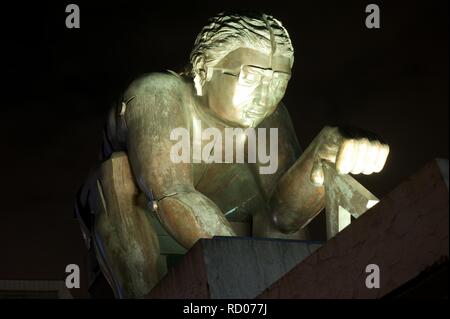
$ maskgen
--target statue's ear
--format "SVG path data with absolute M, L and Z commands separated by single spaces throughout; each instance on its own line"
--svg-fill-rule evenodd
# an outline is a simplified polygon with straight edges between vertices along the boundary
M 207 80 L 206 60 L 204 56 L 205 55 L 201 55 L 196 58 L 196 59 L 194 67 L 194 74 L 195 72 L 194 82 L 198 97 L 203 95 L 203 87 Z

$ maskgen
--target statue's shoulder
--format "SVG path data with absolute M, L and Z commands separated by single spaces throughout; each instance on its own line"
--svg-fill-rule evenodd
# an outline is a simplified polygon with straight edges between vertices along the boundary
M 175 114 L 184 114 L 189 108 L 191 90 L 189 88 L 189 82 L 181 77 L 169 72 L 154 72 L 142 76 L 132 81 L 123 95 L 123 103 L 125 106 L 123 112 L 125 121 L 128 127 L 130 127 L 136 124 L 141 124 L 144 118 L 150 121 L 157 119 L 161 122 L 169 123 L 173 122 L 172 116 Z
M 176 97 L 180 97 L 188 93 L 189 89 L 187 80 L 181 76 L 172 71 L 168 71 L 164 72 L 154 72 L 142 75 L 131 82 L 124 94 L 124 99 L 127 100 L 136 96 L 152 96 L 164 94 L 165 98 Z

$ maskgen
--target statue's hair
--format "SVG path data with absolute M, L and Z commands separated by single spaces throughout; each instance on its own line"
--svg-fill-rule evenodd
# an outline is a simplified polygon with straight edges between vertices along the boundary
M 239 48 L 244 47 L 260 50 L 270 55 L 274 45 L 275 52 L 290 58 L 292 67 L 294 59 L 294 50 L 288 33 L 280 21 L 271 16 L 262 13 L 246 12 L 223 12 L 211 18 L 201 31 L 197 37 L 192 51 L 190 55 L 190 74 L 194 79 L 197 75 L 199 58 L 204 57 L 206 66 L 213 66 L 229 53 Z M 274 43 L 271 43 L 271 33 L 273 33 Z

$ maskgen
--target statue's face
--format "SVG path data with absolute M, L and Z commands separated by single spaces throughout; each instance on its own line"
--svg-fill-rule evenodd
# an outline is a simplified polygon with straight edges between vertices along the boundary
M 270 55 L 257 50 L 246 48 L 239 48 L 226 55 L 218 64 L 206 70 L 208 75 L 204 88 L 204 92 L 210 110 L 217 116 L 225 121 L 245 127 L 255 127 L 266 117 L 273 113 L 284 95 L 291 73 L 290 58 L 276 54 L 271 59 Z

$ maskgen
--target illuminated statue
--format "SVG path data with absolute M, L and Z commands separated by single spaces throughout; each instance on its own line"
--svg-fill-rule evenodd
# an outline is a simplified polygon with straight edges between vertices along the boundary
M 123 100 L 112 110 L 105 133 L 103 152 L 103 163 L 81 192 L 80 200 L 93 214 L 91 227 L 83 224 L 86 239 L 94 248 L 102 270 L 118 297 L 141 297 L 157 283 L 161 274 L 158 269 L 159 243 L 155 228 L 150 220 L 156 216 L 159 223 L 180 244 L 188 250 L 199 238 L 218 236 L 249 235 L 267 237 L 307 239 L 308 234 L 303 227 L 324 208 L 324 195 L 322 161 L 332 163 L 340 174 L 369 174 L 382 171 L 390 147 L 363 133 L 346 133 L 337 127 L 325 127 L 316 137 L 305 151 L 301 152 L 287 109 L 281 102 L 290 78 L 294 57 L 293 48 L 288 33 L 279 21 L 265 14 L 241 14 L 221 14 L 211 19 L 198 36 L 190 57 L 190 69 L 182 74 L 168 73 L 150 73 L 133 82 L 123 95 Z M 227 149 L 226 138 L 225 128 L 242 128 L 244 133 L 233 131 L 235 142 L 247 145 L 253 131 L 259 141 L 261 132 L 267 132 L 266 142 L 253 144 L 260 148 L 269 145 L 276 147 L 275 170 L 265 172 L 260 168 L 268 166 L 249 148 L 245 148 L 244 161 L 238 159 L 238 154 L 216 154 Z M 186 154 L 180 155 L 173 147 L 179 140 L 182 128 L 192 136 L 201 136 L 188 142 Z M 201 159 L 195 156 L 195 143 L 208 142 L 201 133 L 208 129 L 215 142 L 214 150 L 200 147 Z M 205 154 L 224 161 L 205 160 Z M 269 128 L 276 129 L 270 137 Z

